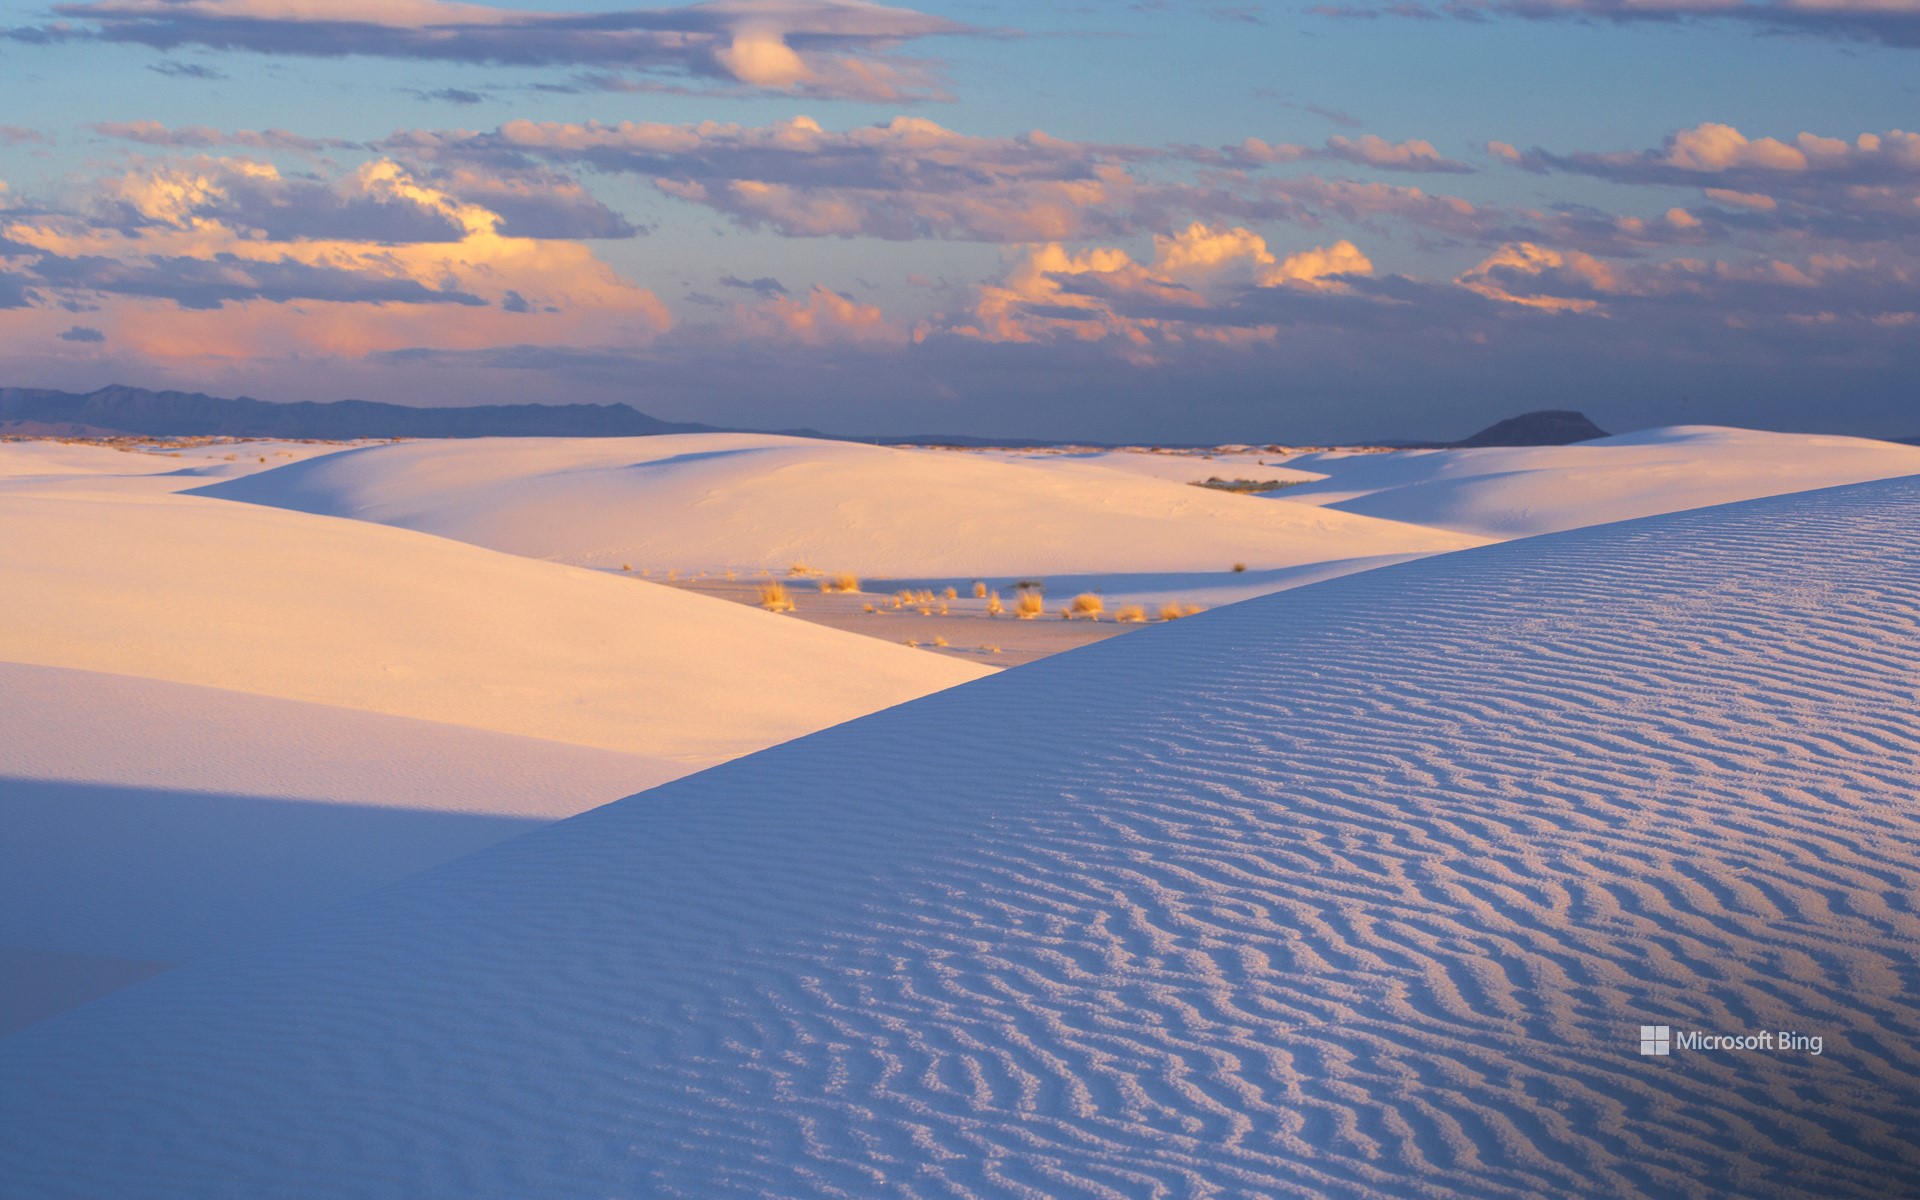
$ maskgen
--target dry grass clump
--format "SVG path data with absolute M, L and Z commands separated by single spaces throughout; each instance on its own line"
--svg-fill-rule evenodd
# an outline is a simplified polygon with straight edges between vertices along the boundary
M 999 593 L 996 591 L 986 594 L 986 612 L 989 617 L 996 617 L 1002 614 L 1006 609 Z
M 1090 593 L 1084 593 L 1075 597 L 1063 611 L 1068 620 L 1082 617 L 1097 621 L 1104 610 L 1104 602 L 1100 596 Z
M 1237 562 L 1238 563 L 1233 564 L 1232 571 L 1235 573 L 1244 573 L 1248 569 L 1246 564 Z
M 1147 619 L 1144 607 L 1140 605 L 1126 605 L 1115 611 L 1114 620 L 1119 623 L 1144 623 Z
M 947 648 L 950 644 L 944 636 L 936 635 L 932 643 L 934 647 Z
M 958 592 L 955 587 L 949 586 L 944 590 L 943 599 L 950 601 L 958 599 Z
M 869 614 L 875 614 L 877 611 L 876 607 L 873 603 L 870 602 L 863 604 L 863 612 Z
M 1003 652 L 1001 647 L 995 644 L 986 644 L 983 648 L 986 653 L 992 655 L 997 655 Z
M 860 589 L 859 579 L 851 573 L 838 573 L 831 576 L 823 577 L 820 582 L 819 589 L 822 593 L 857 593 Z
M 803 562 L 795 562 L 789 565 L 787 573 L 789 577 L 804 577 L 817 573 L 809 565 Z
M 1158 611 L 1158 618 L 1163 621 L 1170 621 L 1196 614 L 1204 610 L 1200 606 L 1176 602 L 1168 602 L 1161 605 Z
M 795 606 L 784 585 L 777 582 L 760 585 L 758 590 L 759 606 L 770 612 L 778 613 L 795 611 Z
M 623 572 L 630 572 L 632 569 L 629 564 L 623 564 L 619 569 Z
M 975 599 L 983 599 L 987 597 L 989 589 L 984 581 L 975 581 L 972 587 L 972 594 Z
M 1035 619 L 1043 614 L 1045 610 L 1044 594 L 1036 590 L 1023 590 L 1014 604 L 1017 618 L 1023 620 Z

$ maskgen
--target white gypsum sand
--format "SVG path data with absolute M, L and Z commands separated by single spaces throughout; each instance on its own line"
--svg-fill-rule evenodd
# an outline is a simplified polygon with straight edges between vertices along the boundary
M 190 495 L 132 493 L 77 483 L 0 489 L 0 579 L 11 617 L 0 629 L 0 661 L 67 667 L 241 691 L 592 746 L 697 768 L 978 676 L 983 669 L 653 585 L 495 552 L 414 532 Z
M 0 1031 L 42 1016 L 165 965 L 218 950 L 458 854 L 709 765 L 984 673 L 985 669 L 672 591 L 394 529 L 171 493 L 333 445 L 218 444 L 167 451 L 39 442 L 0 443 L 0 592 L 9 618 L 0 628 L 0 814 L 9 830 L 0 851 Z
M 784 571 L 793 563 L 868 577 L 995 576 L 1229 572 L 1236 561 L 1262 571 L 1335 560 L 1417 555 L 1464 548 L 1483 538 L 1307 507 L 1283 508 L 1169 481 L 1067 463 L 999 460 L 976 454 L 751 434 L 692 434 L 625 439 L 490 439 L 402 443 L 348 451 L 208 487 L 209 495 L 407 527 L 531 557 L 605 568 L 628 564 L 659 569 L 768 568 Z
M 1461 530 L 1492 538 L 1519 537 L 1790 492 L 1920 473 L 1920 447 L 1871 439 L 1826 435 L 1788 434 L 1709 426 L 1684 426 L 1642 431 L 1563 446 L 1425 450 L 1357 454 L 1335 451 L 1290 458 L 1286 465 L 1326 476 L 1273 495 L 1287 505 L 1319 505 L 1353 513 Z
M 0 1149 L 16 1187 L 37 1197 L 424 1196 L 1393 1196 L 1891 1195 L 1918 1188 L 1920 923 L 1912 903 L 1920 752 L 1920 481 L 1900 480 L 1682 513 L 1438 557 L 1266 597 L 979 681 L 678 781 L 454 862 L 241 953 L 190 965 L 0 1040 Z M 1824 1035 L 1826 1054 L 1639 1055 L 1645 1022 L 1727 1032 L 1774 1026 Z

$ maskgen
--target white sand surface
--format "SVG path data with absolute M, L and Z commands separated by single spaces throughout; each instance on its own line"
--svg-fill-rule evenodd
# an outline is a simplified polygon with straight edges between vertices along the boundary
M 1776 433 L 1710 426 L 1679 426 L 1614 436 L 1569 446 L 1405 451 L 1382 454 L 1320 453 L 1289 459 L 1286 465 L 1327 477 L 1273 494 L 1277 503 L 1323 505 L 1337 510 L 1464 531 L 1492 538 L 1513 538 L 1790 492 L 1920 473 L 1920 447 L 1853 437 Z
M 217 444 L 165 453 L 53 442 L 0 442 L 0 822 L 0 1031 L 31 1021 L 172 963 L 215 951 L 463 852 L 739 755 L 988 673 L 989 669 L 637 581 L 507 555 L 417 533 L 175 492 L 340 446 Z
M 1436 557 L 1297 589 L 1084 648 L 820 733 L 494 846 L 232 955 L 190 964 L 0 1040 L 0 1150 L 16 1189 L 37 1197 L 471 1196 L 1424 1197 L 1887 1195 L 1920 1191 L 1920 919 L 1913 899 L 1920 826 L 1920 481 L 1897 480 L 1670 515 Z M 1825 1053 L 1638 1052 L 1641 1023 L 1723 1033 L 1782 1028 L 1824 1037 Z
M 677 762 L 691 770 L 981 675 L 986 669 L 635 580 L 521 558 L 415 532 L 191 495 L 138 492 L 80 481 L 0 487 L 0 590 L 10 617 L 0 628 L 0 661 L 76 668 L 227 689 L 586 745 Z
M 234 945 L 460 854 L 684 774 L 681 764 L 592 748 L 250 694 L 101 673 L 0 662 L 0 919 L 0 1032 L 5 1032 L 175 963 Z
M 791 564 L 889 578 L 1111 575 L 1175 572 L 1228 574 L 1235 562 L 1260 571 L 1357 557 L 1435 553 L 1480 543 L 1477 537 L 1305 506 L 1277 507 L 1263 501 L 1058 458 L 1006 460 L 981 454 L 742 434 L 699 434 L 627 439 L 487 439 L 401 443 L 352 450 L 209 486 L 210 495 L 415 529 L 522 555 L 588 566 L 691 570 L 734 568 L 786 570 Z

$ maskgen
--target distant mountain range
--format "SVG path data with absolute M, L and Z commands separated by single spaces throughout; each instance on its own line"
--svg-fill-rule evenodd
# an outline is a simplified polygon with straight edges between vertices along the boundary
M 285 403 L 113 385 L 85 394 L 30 388 L 0 388 L 0 434 L 35 436 L 218 436 L 332 440 L 512 436 L 598 437 L 724 431 L 718 426 L 664 421 L 625 405 L 500 405 L 428 408 L 357 400 Z M 1560 445 L 1607 436 L 1581 413 L 1553 409 L 1506 419 L 1458 443 L 1394 443 L 1427 446 L 1495 446 Z M 958 434 L 843 438 L 879 444 L 1032 447 L 1062 444 L 1033 439 L 996 439 Z M 808 428 L 780 431 L 791 436 L 830 438 L 837 436 Z
M 665 422 L 625 405 L 513 405 L 427 408 L 357 400 L 276 404 L 245 397 L 228 399 L 195 393 L 111 386 L 86 394 L 23 388 L 0 388 L 0 433 L 68 435 L 219 436 L 338 440 L 403 437 L 558 436 L 626 436 L 711 431 L 711 426 Z

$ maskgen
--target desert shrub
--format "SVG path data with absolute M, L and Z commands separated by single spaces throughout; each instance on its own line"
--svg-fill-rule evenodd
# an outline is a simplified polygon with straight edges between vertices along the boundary
M 991 655 L 997 655 L 1002 653 L 1002 648 L 995 644 L 988 644 L 983 647 L 984 651 Z
M 949 646 L 948 640 L 943 636 L 936 635 L 933 640 L 932 644 L 936 647 L 944 648 Z
M 807 564 L 803 562 L 795 562 L 789 565 L 787 573 L 789 577 L 804 577 L 813 574 L 814 570 Z
M 1158 611 L 1159 618 L 1163 621 L 1171 621 L 1195 614 L 1203 610 L 1199 606 L 1175 602 L 1168 602 L 1161 605 Z
M 1023 590 L 1016 601 L 1016 615 L 1019 619 L 1027 620 L 1039 617 L 1045 610 L 1043 594 L 1036 590 Z
M 1104 610 L 1104 603 L 1100 596 L 1090 593 L 1084 593 L 1074 597 L 1066 611 L 1069 619 L 1084 617 L 1097 621 Z
M 973 597 L 977 599 L 983 599 L 987 597 L 988 593 L 988 588 L 985 582 L 981 581 L 977 581 L 973 584 L 972 591 Z
M 1147 619 L 1144 607 L 1140 605 L 1127 605 L 1116 610 L 1114 617 L 1115 621 L 1121 623 L 1142 623 Z
M 1276 480 L 1225 479 L 1217 476 L 1191 484 L 1194 486 L 1240 494 L 1259 494 L 1275 492 L 1307 482 L 1306 480 Z
M 856 593 L 861 589 L 858 578 L 852 574 L 842 572 L 822 579 L 820 586 L 821 592 Z
M 949 586 L 944 590 L 943 599 L 950 601 L 954 600 L 958 598 L 958 592 L 955 587 Z
M 1235 573 L 1243 573 L 1247 571 L 1247 565 L 1244 563 L 1234 563 L 1231 570 Z
M 758 591 L 760 607 L 774 613 L 791 612 L 795 610 L 795 606 L 784 585 L 777 582 L 760 585 Z
M 876 606 L 873 603 L 870 602 L 863 604 L 863 612 L 869 614 L 873 614 L 877 612 Z
M 1004 613 L 1004 605 L 998 591 L 987 593 L 986 598 L 986 613 L 991 617 L 996 617 Z
M 629 564 L 622 564 L 620 570 L 623 572 L 630 572 L 632 569 Z

